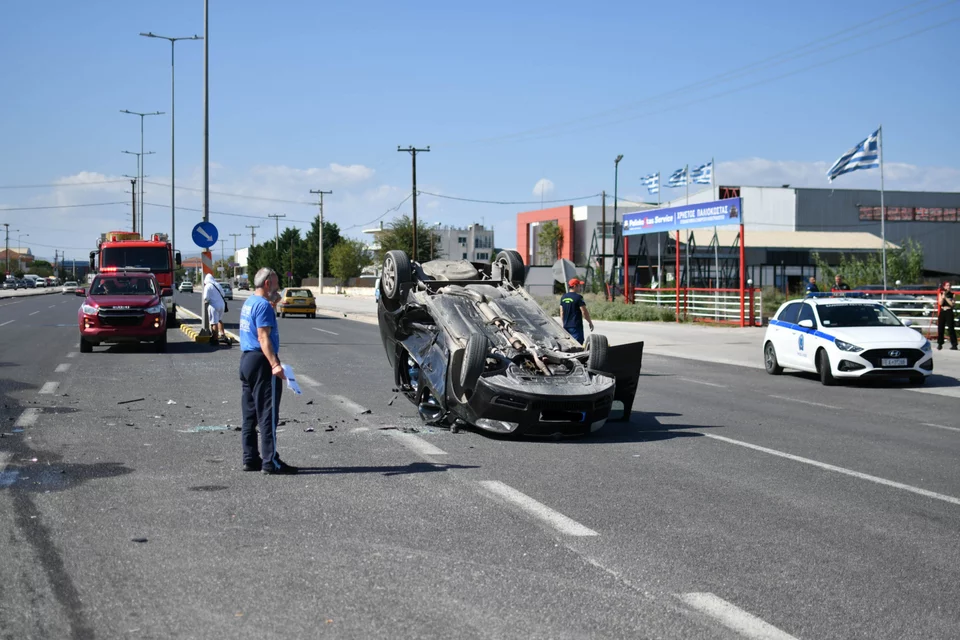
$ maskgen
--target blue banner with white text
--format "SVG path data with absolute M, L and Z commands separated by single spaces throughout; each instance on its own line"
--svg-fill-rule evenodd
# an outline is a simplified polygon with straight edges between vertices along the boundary
M 684 229 L 741 224 L 742 212 L 742 198 L 731 198 L 723 200 L 623 214 L 623 235 L 628 236 Z

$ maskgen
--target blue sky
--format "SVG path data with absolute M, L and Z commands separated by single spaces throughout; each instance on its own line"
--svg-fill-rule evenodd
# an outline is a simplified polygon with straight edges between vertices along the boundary
M 331 189 L 325 216 L 353 234 L 402 200 L 410 190 L 410 159 L 397 145 L 431 146 L 432 152 L 418 156 L 418 186 L 423 191 L 484 200 L 534 201 L 537 181 L 549 181 L 545 199 L 574 198 L 613 189 L 613 158 L 620 152 L 620 197 L 645 198 L 638 177 L 716 158 L 719 183 L 828 185 L 822 172 L 834 159 L 883 123 L 888 188 L 960 191 L 958 136 L 960 3 L 934 0 L 810 0 L 800 3 L 757 1 L 658 3 L 615 2 L 353 3 L 210 1 L 211 190 L 309 203 L 309 189 Z M 129 201 L 122 183 L 95 184 L 135 172 L 135 158 L 119 152 L 139 148 L 139 119 L 118 111 L 170 111 L 169 43 L 137 36 L 143 30 L 169 35 L 203 34 L 202 0 L 51 2 L 7 3 L 0 12 L 0 146 L 0 187 L 60 183 L 95 183 L 62 188 L 0 189 L 0 208 Z M 83 257 L 101 231 L 125 227 L 130 208 L 121 204 L 100 207 L 0 212 L 0 221 L 31 235 L 23 242 L 43 256 L 62 246 L 70 257 Z M 196 189 L 202 185 L 202 42 L 177 44 L 177 184 Z M 515 214 L 539 205 L 491 205 L 420 196 L 422 218 L 454 225 L 482 222 L 495 228 L 497 245 L 515 245 Z M 146 230 L 169 231 L 169 189 L 148 182 L 169 183 L 169 116 L 146 122 L 147 174 Z M 272 235 L 271 212 L 306 221 L 316 214 L 314 206 L 213 195 L 210 209 L 264 219 L 210 215 L 223 236 L 257 223 L 259 239 Z M 177 242 L 190 253 L 188 230 L 201 214 L 179 210 Z M 856 173 L 835 183 L 836 188 L 878 185 L 876 171 Z M 177 205 L 198 208 L 198 191 L 178 191 Z

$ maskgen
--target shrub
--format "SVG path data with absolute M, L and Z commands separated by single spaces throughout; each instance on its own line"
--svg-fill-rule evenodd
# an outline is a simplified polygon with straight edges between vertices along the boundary
M 626 304 L 620 299 L 612 301 L 607 301 L 597 294 L 585 294 L 584 298 L 591 317 L 595 320 L 622 321 L 656 321 L 673 322 L 676 318 L 673 307 L 660 307 L 649 304 Z M 552 316 L 558 316 L 560 312 L 559 296 L 557 297 L 538 297 L 537 301 L 546 312 Z

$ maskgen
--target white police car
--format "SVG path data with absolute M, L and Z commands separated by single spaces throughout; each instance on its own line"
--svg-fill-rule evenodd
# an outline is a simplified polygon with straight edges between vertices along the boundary
M 766 372 L 776 376 L 786 368 L 817 373 L 824 385 L 834 384 L 837 378 L 907 378 L 912 384 L 922 384 L 933 369 L 932 349 L 929 340 L 906 324 L 879 302 L 860 299 L 824 297 L 811 297 L 784 303 L 769 324 L 763 341 L 763 353 Z

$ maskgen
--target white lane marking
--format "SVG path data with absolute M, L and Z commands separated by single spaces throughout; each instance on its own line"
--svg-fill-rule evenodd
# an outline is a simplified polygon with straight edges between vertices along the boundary
M 33 426 L 36 422 L 40 414 L 40 409 L 36 408 L 26 408 L 15 423 L 13 427 L 26 427 Z
M 417 453 L 424 455 L 448 455 L 446 452 L 423 439 L 415 435 L 393 430 L 385 432 L 390 436 L 395 439 L 408 448 Z
M 0 323 L 0 327 L 5 326 L 15 321 L 16 320 L 9 320 L 9 321 L 2 323 Z
M 31 316 L 39 313 L 39 311 L 34 311 L 27 315 Z
M 55 369 L 55 373 L 63 373 L 67 371 L 71 366 L 71 364 L 67 363 L 62 363 L 64 364 L 59 364 Z
M 339 334 L 328 330 L 316 327 L 311 327 L 315 330 L 327 333 L 333 335 L 338 336 Z
M 702 434 L 710 438 L 788 459 L 875 483 L 886 486 L 899 489 L 923 496 L 939 500 L 960 506 L 960 498 L 938 493 L 920 488 L 825 463 L 787 453 L 709 433 Z
M 366 432 L 370 431 L 370 429 L 366 427 L 359 427 L 351 430 L 351 433 L 359 433 Z
M 931 423 L 920 423 L 924 426 L 927 426 L 935 428 L 947 430 L 960 432 L 960 428 L 947 426 Z
M 812 406 L 814 406 L 836 410 L 840 410 L 840 407 L 809 401 L 799 399 L 785 396 L 771 395 L 768 397 L 776 399 L 783 400 L 800 403 Z
M 678 596 L 683 602 L 692 608 L 714 619 L 722 625 L 736 632 L 744 637 L 756 640 L 797 640 L 794 636 L 782 631 L 750 613 L 711 593 L 686 593 Z
M 361 414 L 369 412 L 369 410 L 347 398 L 339 395 L 331 395 L 330 398 L 335 401 L 343 405 L 355 414 Z
M 309 385 L 316 387 L 322 386 L 320 383 L 311 377 L 303 374 L 298 375 L 299 380 Z
M 73 358 L 77 356 L 78 354 L 78 352 L 70 352 L 65 356 L 68 358 Z
M 42 386 L 38 393 L 41 394 L 54 394 L 57 390 L 59 386 L 60 382 L 45 382 Z
M 598 536 L 598 533 L 507 485 L 498 481 L 481 481 L 477 483 L 488 492 L 513 504 L 566 535 L 585 537 L 586 536 Z
M 714 383 L 692 379 L 680 377 L 679 379 L 688 382 L 709 386 L 715 387 L 726 388 L 726 385 Z
M 53 308 L 57 305 L 50 305 L 48 308 L 52 309 Z

